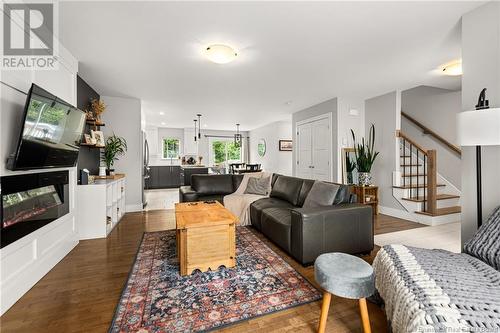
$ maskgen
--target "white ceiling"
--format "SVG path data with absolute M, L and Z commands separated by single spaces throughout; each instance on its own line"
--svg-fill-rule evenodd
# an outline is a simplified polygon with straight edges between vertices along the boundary
M 398 88 L 403 89 L 423 84 L 455 89 L 460 87 L 460 78 L 437 75 L 434 70 L 441 64 L 460 57 L 460 16 L 481 4 L 476 2 L 320 2 L 125 2 L 60 2 L 60 40 L 80 62 L 80 74 L 103 95 L 135 97 L 142 100 L 147 123 L 159 125 L 162 121 L 169 127 L 190 127 L 197 112 L 203 114 L 203 121 L 209 128 L 234 130 L 238 121 L 244 131 L 273 121 L 287 118 L 292 113 L 330 98 L 341 96 L 372 97 Z M 203 48 L 212 43 L 227 43 L 239 51 L 239 57 L 231 64 L 219 65 L 210 62 L 202 55 Z

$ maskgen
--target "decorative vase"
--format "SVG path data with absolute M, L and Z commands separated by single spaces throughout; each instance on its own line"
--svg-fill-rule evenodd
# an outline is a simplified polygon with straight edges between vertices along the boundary
M 372 183 L 372 177 L 370 173 L 368 172 L 359 172 L 358 177 L 359 180 L 358 183 L 361 186 L 370 186 Z

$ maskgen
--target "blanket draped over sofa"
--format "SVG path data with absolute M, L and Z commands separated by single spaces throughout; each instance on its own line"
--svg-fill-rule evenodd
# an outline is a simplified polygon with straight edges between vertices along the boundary
M 250 217 L 250 205 L 254 202 L 260 199 L 268 197 L 268 196 L 253 194 L 244 193 L 247 187 L 250 177 L 263 178 L 269 178 L 269 189 L 271 186 L 270 182 L 273 174 L 265 172 L 260 172 L 258 173 L 245 173 L 242 181 L 237 190 L 232 194 L 224 196 L 223 203 L 225 207 L 239 218 L 239 225 L 246 226 L 251 224 Z
M 387 317 L 394 333 L 405 332 L 500 332 L 500 272 L 482 261 L 470 255 L 462 253 L 458 254 L 442 250 L 432 250 L 408 247 L 401 245 L 389 245 L 382 248 L 375 259 L 373 265 L 376 275 L 376 287 L 385 304 Z

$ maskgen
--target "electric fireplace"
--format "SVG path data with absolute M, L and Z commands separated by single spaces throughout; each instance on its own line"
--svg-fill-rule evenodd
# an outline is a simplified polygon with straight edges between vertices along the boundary
M 1 239 L 0 249 L 10 244 L 23 237 L 55 220 L 64 215 L 69 213 L 69 196 L 68 171 L 59 171 L 55 172 L 39 173 L 0 177 L 1 189 L 1 223 L 0 227 Z

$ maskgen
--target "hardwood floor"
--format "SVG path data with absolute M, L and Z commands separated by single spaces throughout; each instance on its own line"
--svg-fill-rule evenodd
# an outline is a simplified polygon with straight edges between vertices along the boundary
M 175 225 L 173 210 L 158 210 L 141 213 L 128 213 L 107 239 L 81 241 L 77 247 L 72 251 L 0 318 L 0 329 L 1 333 L 16 332 L 58 332 L 107 332 L 117 304 L 126 281 L 144 232 L 172 229 Z M 223 329 L 222 332 L 312 332 L 316 330 L 320 311 L 320 302 L 316 302 L 249 320 Z M 357 300 L 343 299 L 333 296 L 326 331 L 339 333 L 344 332 L 361 332 L 361 325 Z M 378 215 L 375 222 L 375 234 L 410 229 L 420 226 L 415 223 L 389 217 L 382 215 Z M 310 281 L 315 285 L 313 267 L 303 267 L 281 251 L 258 232 L 255 233 Z M 383 311 L 369 302 L 368 307 L 373 332 L 386 332 L 386 320 Z M 363 259 L 371 263 L 376 253 L 377 249 Z

